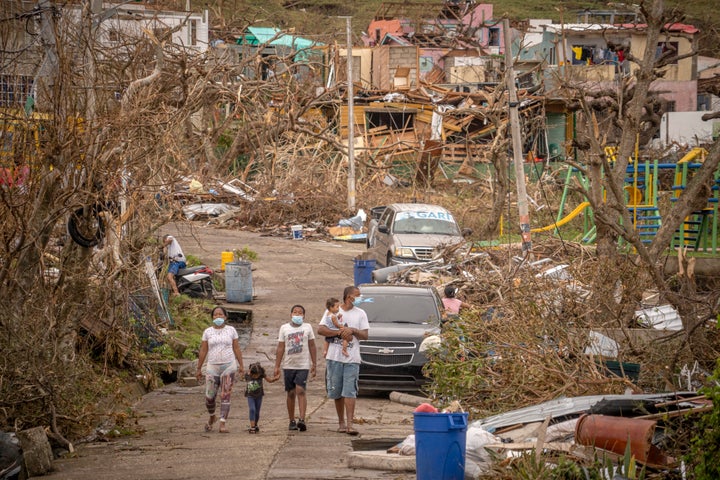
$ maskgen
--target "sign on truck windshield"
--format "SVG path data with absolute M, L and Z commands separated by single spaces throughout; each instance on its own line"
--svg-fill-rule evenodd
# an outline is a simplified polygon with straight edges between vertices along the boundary
M 450 235 L 460 235 L 458 227 L 453 217 L 449 212 L 417 211 L 411 212 L 399 212 L 396 216 L 393 228 L 393 232 L 397 234 L 427 234 Z

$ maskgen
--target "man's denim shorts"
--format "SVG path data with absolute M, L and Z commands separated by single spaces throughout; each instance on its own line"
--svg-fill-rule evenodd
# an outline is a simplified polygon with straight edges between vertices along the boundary
M 185 268 L 186 266 L 186 262 L 174 262 L 174 261 L 169 263 L 168 269 L 168 273 L 172 273 L 173 275 L 177 275 L 179 270 Z
M 335 400 L 341 398 L 356 398 L 358 391 L 358 381 L 360 364 L 356 363 L 346 363 L 330 360 L 326 362 L 326 372 L 327 392 L 328 398 Z

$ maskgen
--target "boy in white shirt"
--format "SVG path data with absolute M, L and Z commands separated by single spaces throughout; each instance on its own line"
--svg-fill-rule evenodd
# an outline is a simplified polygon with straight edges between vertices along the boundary
M 309 372 L 314 379 L 316 372 L 316 350 L 314 333 L 311 325 L 304 323 L 305 309 L 300 305 L 294 305 L 291 309 L 291 320 L 280 327 L 276 354 L 275 371 L 275 376 L 279 376 L 282 366 L 285 387 L 287 407 L 289 418 L 289 430 L 306 431 L 305 417 L 307 405 L 306 386 Z M 296 398 L 298 403 L 299 419 L 295 421 L 295 408 Z

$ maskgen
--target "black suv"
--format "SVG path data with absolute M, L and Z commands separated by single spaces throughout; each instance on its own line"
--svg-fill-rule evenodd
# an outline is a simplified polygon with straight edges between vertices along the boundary
M 364 284 L 359 286 L 363 300 L 359 307 L 366 311 L 369 322 L 369 340 L 360 341 L 360 349 L 362 360 L 359 377 L 359 388 L 364 391 L 417 391 L 429 380 L 422 374 L 422 367 L 428 361 L 425 352 L 429 346 L 438 345 L 443 310 L 442 301 L 435 289 L 429 286 L 370 284 Z

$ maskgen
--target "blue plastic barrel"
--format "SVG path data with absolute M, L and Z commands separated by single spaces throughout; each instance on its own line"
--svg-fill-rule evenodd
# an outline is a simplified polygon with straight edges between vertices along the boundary
M 225 264 L 226 301 L 230 303 L 244 303 L 252 301 L 252 296 L 253 292 L 251 262 L 245 261 L 238 261 L 236 262 L 230 262 Z
M 375 268 L 376 263 L 376 259 L 368 260 L 354 259 L 354 285 L 357 286 L 364 283 L 372 283 L 372 273 Z
M 464 480 L 467 421 L 468 413 L 436 413 L 414 412 L 414 423 L 416 459 L 416 480 Z

